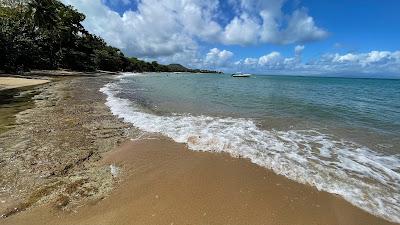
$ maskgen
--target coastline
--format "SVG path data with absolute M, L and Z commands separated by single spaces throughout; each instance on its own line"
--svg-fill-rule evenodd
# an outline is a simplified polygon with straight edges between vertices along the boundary
M 0 224 L 131 224 L 133 220 L 138 224 L 393 224 L 371 215 L 352 205 L 341 198 L 289 180 L 275 174 L 244 159 L 232 158 L 225 154 L 221 154 L 189 151 L 184 145 L 175 143 L 166 138 L 152 135 L 140 138 L 136 141 L 125 141 L 129 138 L 136 137 L 141 133 L 112 115 L 104 104 L 106 97 L 97 91 L 112 78 L 108 77 L 77 77 L 44 85 L 36 100 L 36 107 L 18 114 L 16 128 L 0 135 L 0 140 L 6 144 L 4 149 L 9 149 L 5 159 L 12 159 L 13 165 L 0 164 L 2 169 L 23 168 L 27 171 L 18 172 L 12 169 L 8 176 L 3 174 L 0 180 L 9 179 L 13 175 L 23 180 L 13 182 L 19 185 L 15 190 L 31 187 L 22 194 L 6 193 L 10 196 L 17 196 L 11 202 L 21 206 L 17 201 L 23 199 L 38 200 L 32 203 L 24 201 L 20 210 L 12 213 L 8 218 L 0 219 Z M 6 204 L 0 204 L 0 215 L 6 208 L 11 209 L 16 206 L 7 200 Z M 116 165 L 120 170 L 118 177 L 110 171 L 110 165 Z M 66 189 L 71 191 L 64 196 Z M 1 192 L 0 199 L 6 194 Z

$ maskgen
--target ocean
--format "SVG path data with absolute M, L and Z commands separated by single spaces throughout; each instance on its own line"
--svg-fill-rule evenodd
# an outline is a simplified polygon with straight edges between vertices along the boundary
M 352 204 L 373 214 L 400 223 L 400 80 L 305 77 L 297 76 L 253 76 L 249 78 L 233 78 L 227 74 L 147 73 L 143 74 L 125 73 L 99 90 L 107 95 L 107 105 L 114 114 L 143 131 L 164 135 L 180 143 L 185 143 L 192 151 L 225 152 L 235 157 L 241 157 L 295 181 L 313 186 L 319 190 L 339 195 Z

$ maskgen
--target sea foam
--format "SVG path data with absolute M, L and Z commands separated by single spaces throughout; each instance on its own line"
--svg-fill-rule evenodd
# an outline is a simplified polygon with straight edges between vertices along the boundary
M 344 140 L 338 140 L 331 136 L 312 130 L 299 130 L 281 131 L 260 129 L 252 120 L 236 118 L 221 118 L 205 116 L 178 115 L 162 116 L 143 112 L 135 103 L 127 99 L 118 97 L 118 82 L 105 85 L 100 91 L 107 95 L 106 105 L 111 109 L 112 113 L 142 130 L 148 132 L 159 133 L 168 137 L 179 143 L 186 143 L 189 149 L 196 151 L 225 152 L 235 157 L 244 157 L 259 165 L 295 181 L 313 186 L 320 190 L 339 195 L 351 203 L 373 214 L 394 222 L 400 222 L 400 155 L 394 155 L 388 156 L 380 154 L 366 147 Z M 119 77 L 122 79 L 135 74 L 129 74 Z

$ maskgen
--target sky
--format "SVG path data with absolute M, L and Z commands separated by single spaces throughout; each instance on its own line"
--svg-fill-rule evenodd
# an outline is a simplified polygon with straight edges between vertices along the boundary
M 155 60 L 164 64 L 179 63 L 192 68 L 201 68 L 234 72 L 238 71 L 260 74 L 367 76 L 366 77 L 400 77 L 400 1 L 396 0 L 277 0 L 61 0 L 86 15 L 84 25 L 87 30 L 101 37 L 109 44 L 120 49 L 128 56 L 133 56 L 149 61 Z

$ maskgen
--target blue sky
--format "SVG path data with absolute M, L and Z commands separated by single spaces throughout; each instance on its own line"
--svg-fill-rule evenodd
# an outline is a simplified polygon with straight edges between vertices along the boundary
M 239 70 L 262 74 L 299 74 L 303 75 L 328 74 L 365 74 L 365 76 L 383 76 L 400 77 L 400 12 L 400 0 L 365 0 L 361 1 L 341 0 L 322 1 L 316 0 L 154 0 L 63 0 L 66 4 L 70 4 L 88 16 L 83 25 L 90 31 L 102 37 L 110 44 L 119 48 L 128 56 L 135 56 L 147 60 L 156 60 L 162 63 L 180 63 L 190 67 L 216 69 L 230 72 Z

